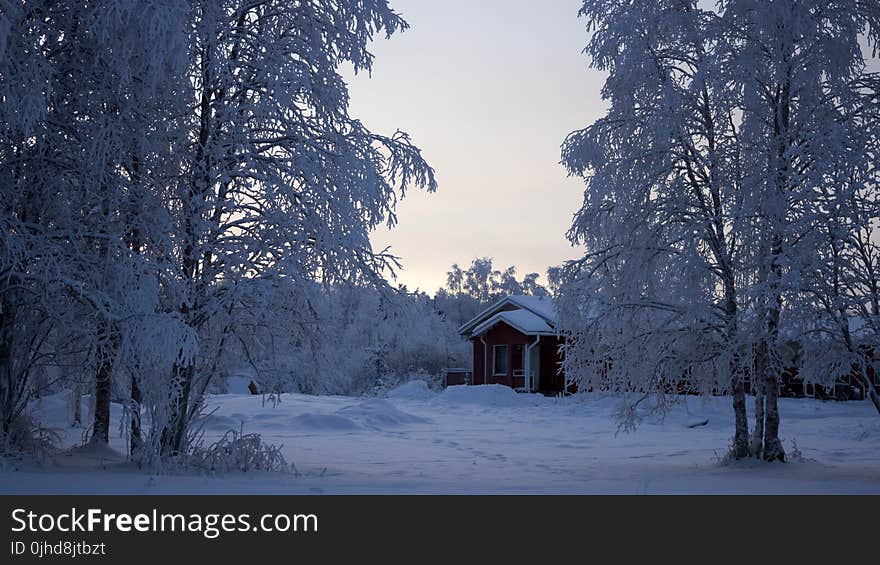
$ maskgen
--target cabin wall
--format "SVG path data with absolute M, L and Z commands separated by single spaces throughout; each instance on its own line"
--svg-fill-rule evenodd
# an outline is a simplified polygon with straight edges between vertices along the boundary
M 524 377 L 513 377 L 513 370 L 522 368 L 522 352 L 517 347 L 525 348 L 534 341 L 534 337 L 525 335 L 502 321 L 483 335 L 488 347 L 488 356 L 484 350 L 483 344 L 479 338 L 471 338 L 473 353 L 473 384 L 502 384 L 516 388 L 524 385 Z M 789 368 L 780 374 L 780 396 L 831 398 L 842 400 L 854 398 L 861 399 L 865 398 L 867 392 L 856 374 L 845 375 L 838 379 L 838 387 L 826 387 L 804 383 L 799 379 L 797 368 Z M 561 355 L 558 351 L 563 339 L 555 336 L 541 336 L 540 341 L 540 392 L 553 395 L 561 393 L 565 387 L 565 378 L 561 370 Z M 508 373 L 500 376 L 493 375 L 492 345 L 508 345 Z M 875 387 L 880 388 L 880 376 L 874 366 L 879 357 L 872 349 L 863 353 L 867 359 L 866 376 L 873 382 Z M 567 392 L 572 393 L 578 392 L 576 385 L 570 385 Z M 746 382 L 746 393 L 751 394 L 750 383 Z M 483 367 L 488 360 L 488 371 Z
M 500 322 L 482 336 L 487 346 L 486 349 L 479 337 L 471 339 L 473 355 L 473 384 L 501 384 L 515 388 L 525 386 L 525 376 L 514 376 L 514 371 L 525 370 L 523 363 L 523 350 L 533 343 L 536 337 L 525 335 L 504 322 Z M 564 376 L 557 374 L 559 367 L 559 357 L 557 351 L 561 339 L 553 336 L 541 336 L 540 341 L 540 392 L 547 394 L 557 394 L 564 389 Z M 494 375 L 493 345 L 508 345 L 508 369 L 505 375 Z
M 500 322 L 485 333 L 483 338 L 488 348 L 488 354 L 487 359 L 488 363 L 487 380 L 488 384 L 501 384 L 515 388 L 524 386 L 524 376 L 513 376 L 513 370 L 522 369 L 522 349 L 531 339 L 504 322 Z M 492 348 L 496 345 L 508 345 L 507 373 L 500 375 L 494 375 L 494 352 Z

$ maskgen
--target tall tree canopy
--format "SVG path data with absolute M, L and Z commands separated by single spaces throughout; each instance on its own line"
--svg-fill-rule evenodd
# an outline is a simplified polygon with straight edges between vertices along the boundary
M 876 43 L 880 10 L 874 3 L 777 0 L 771 2 L 723 1 L 712 11 L 696 1 L 649 1 L 586 0 L 580 10 L 592 35 L 586 49 L 594 67 L 609 73 L 602 92 L 610 111 L 594 124 L 569 135 L 562 146 L 562 164 L 586 181 L 584 201 L 567 236 L 588 248 L 584 258 L 568 263 L 559 275 L 560 327 L 566 337 L 565 370 L 585 387 L 604 387 L 633 392 L 622 412 L 624 426 L 636 424 L 645 404 L 662 411 L 671 393 L 682 386 L 704 392 L 731 391 L 735 418 L 732 455 L 784 459 L 778 436 L 777 379 L 783 367 L 780 352 L 783 340 L 810 341 L 804 321 L 822 318 L 816 309 L 798 306 L 807 292 L 826 294 L 807 282 L 817 269 L 815 258 L 828 248 L 828 226 L 835 225 L 835 246 L 851 248 L 853 257 L 878 217 L 872 147 L 877 137 L 875 76 L 867 72 L 860 37 Z M 759 392 L 755 427 L 750 440 L 743 385 L 748 378 Z M 855 306 L 844 309 L 846 317 L 861 315 Z
M 373 58 L 367 47 L 376 35 L 390 36 L 408 26 L 385 0 L 158 0 L 110 0 L 84 3 L 49 0 L 1 0 L 0 9 L 0 221 L 3 225 L 0 272 L 0 414 L 5 433 L 26 403 L 32 369 L 63 343 L 75 342 L 81 365 L 91 371 L 97 399 L 92 439 L 107 442 L 111 388 L 130 391 L 132 415 L 148 409 L 151 429 L 143 431 L 133 415 L 133 445 L 151 454 L 172 455 L 186 451 L 189 427 L 211 378 L 210 368 L 224 340 L 207 339 L 207 333 L 233 329 L 216 323 L 256 294 L 250 287 L 262 281 L 284 279 L 295 292 L 314 283 L 382 285 L 381 273 L 395 258 L 372 249 L 368 233 L 379 224 L 394 225 L 396 204 L 409 188 L 435 189 L 434 173 L 405 133 L 375 134 L 348 113 L 349 94 L 341 75 L 343 65 L 369 72 Z M 271 304 L 250 301 L 249 309 L 271 308 Z

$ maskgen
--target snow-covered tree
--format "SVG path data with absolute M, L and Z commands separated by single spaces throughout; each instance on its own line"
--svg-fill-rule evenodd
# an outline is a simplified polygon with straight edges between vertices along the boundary
M 39 332 L 11 347 L 10 359 L 56 358 L 52 350 L 64 351 L 70 343 L 89 354 L 81 357 L 81 371 L 92 371 L 97 399 L 92 436 L 106 443 L 109 431 L 109 396 L 120 321 L 130 317 L 143 298 L 132 278 L 145 271 L 145 261 L 134 256 L 126 241 L 135 230 L 142 230 L 141 240 L 146 241 L 145 225 L 159 229 L 161 202 L 148 198 L 145 187 L 134 180 L 136 168 L 140 177 L 155 173 L 156 158 L 171 154 L 166 134 L 170 122 L 157 127 L 156 111 L 175 100 L 173 91 L 162 96 L 173 77 L 173 60 L 180 60 L 180 43 L 173 40 L 183 35 L 181 1 L 161 2 L 54 3 L 36 2 L 4 2 L 0 25 L 4 30 L 0 63 L 0 88 L 3 100 L 0 121 L 6 134 L 0 156 L 2 179 L 4 258 L 3 310 L 20 339 L 29 334 L 27 319 L 40 312 Z M 27 391 L 28 363 L 9 361 L 17 376 L 12 390 Z M 82 378 L 70 376 L 78 395 Z
M 39 163 L 41 156 L 34 139 L 47 108 L 46 99 L 50 70 L 36 46 L 47 31 L 43 21 L 18 2 L 3 2 L 0 6 L 0 165 L 0 267 L 0 424 L 0 437 L 5 447 L 12 426 L 27 404 L 31 362 L 36 354 L 34 344 L 45 331 L 40 326 L 53 323 L 44 299 L 46 294 L 30 292 L 38 285 L 31 275 L 34 265 L 41 256 L 43 265 L 50 263 L 54 254 L 44 248 L 50 243 L 40 237 L 42 219 L 49 215 L 55 201 L 44 183 L 36 182 L 43 176 Z
M 821 215 L 814 232 L 816 253 L 801 255 L 799 269 L 804 273 L 800 289 L 792 301 L 792 313 L 797 327 L 798 339 L 803 345 L 798 377 L 804 382 L 833 387 L 842 376 L 851 375 L 880 412 L 880 397 L 869 375 L 872 358 L 878 348 L 878 285 L 876 229 L 880 204 L 877 181 L 878 106 L 868 97 L 863 97 L 862 102 L 850 107 L 847 116 L 840 115 L 840 121 L 850 124 L 849 143 L 858 150 L 840 148 L 830 155 L 833 165 L 827 173 L 828 182 L 817 185 L 816 203 Z
M 407 26 L 385 1 L 172 0 L 81 3 L 4 0 L 0 5 L 0 187 L 3 256 L 0 266 L 0 414 L 5 430 L 27 402 L 31 369 L 53 347 L 75 340 L 78 370 L 68 372 L 70 385 L 91 373 L 96 400 L 93 436 L 97 442 L 108 440 L 110 396 L 128 401 L 133 448 L 143 448 L 145 458 L 185 451 L 190 421 L 200 407 L 220 351 L 230 338 L 243 298 L 258 296 L 263 283 L 291 280 L 293 292 L 308 292 L 309 284 L 383 286 L 380 273 L 396 259 L 369 246 L 369 232 L 380 223 L 395 224 L 395 205 L 410 187 L 436 188 L 433 172 L 405 133 L 377 135 L 348 114 L 348 91 L 341 77 L 341 65 L 368 72 L 373 62 L 367 45 L 378 34 L 389 36 Z M 141 409 L 149 413 L 150 428 L 143 435 L 138 422 Z M 254 308 L 272 309 L 266 301 L 251 301 Z
M 748 217 L 754 251 L 751 267 L 754 277 L 751 294 L 757 316 L 755 374 L 759 392 L 753 446 L 755 454 L 769 460 L 785 459 L 778 436 L 779 418 L 776 400 L 781 369 L 778 350 L 787 298 L 801 289 L 803 259 L 817 256 L 817 247 L 825 242 L 818 227 L 836 223 L 839 212 L 827 207 L 827 194 L 856 190 L 866 179 L 852 177 L 866 163 L 865 145 L 855 115 L 864 104 L 875 104 L 857 87 L 865 72 L 865 58 L 858 38 L 867 32 L 876 41 L 879 8 L 875 3 L 798 0 L 763 2 L 732 0 L 719 4 L 726 30 L 720 71 L 737 94 L 741 114 L 740 137 L 743 159 L 743 200 Z M 836 201 L 847 206 L 853 200 L 843 197 Z
M 175 263 L 167 302 L 196 334 L 214 316 L 232 306 L 249 280 L 282 276 L 323 281 L 328 284 L 376 280 L 392 258 L 371 249 L 368 234 L 379 223 L 395 224 L 394 204 L 409 186 L 435 188 L 433 173 L 407 135 L 400 131 L 389 137 L 372 133 L 348 114 L 348 94 L 339 66 L 350 63 L 357 71 L 369 70 L 373 59 L 366 46 L 376 33 L 393 34 L 407 25 L 385 2 L 307 2 L 231 0 L 192 1 L 189 83 L 193 112 L 183 117 L 188 143 L 173 202 Z M 162 449 L 170 454 L 185 449 L 187 424 L 198 401 L 191 396 L 198 390 L 195 360 L 180 361 L 173 372 L 167 422 L 162 432 Z
M 206 333 L 212 343 L 219 339 L 219 364 L 199 370 L 220 381 L 237 372 L 252 373 L 263 391 L 271 393 L 292 392 L 311 394 L 374 394 L 415 377 L 419 377 L 438 382 L 443 368 L 466 364 L 470 352 L 467 343 L 456 332 L 457 326 L 434 309 L 433 301 L 425 293 L 347 285 L 326 288 L 316 283 L 295 283 L 289 280 L 277 280 L 258 285 L 252 285 L 240 305 L 231 312 L 230 319 L 223 317 L 214 329 Z M 229 325 L 233 331 L 224 334 L 221 325 Z M 271 303 L 272 308 L 259 307 L 259 302 Z
M 483 258 L 477 258 L 472 261 L 471 265 L 465 272 L 465 278 L 463 287 L 466 293 L 473 298 L 481 303 L 487 303 L 491 300 L 493 289 L 493 277 L 497 277 L 501 274 L 493 269 L 493 263 L 491 258 L 485 257 Z
M 602 95 L 610 102 L 609 114 L 588 128 L 572 133 L 563 144 L 563 163 L 571 173 L 584 176 L 588 184 L 583 204 L 568 235 L 573 242 L 586 244 L 588 255 L 565 266 L 560 294 L 560 325 L 567 338 L 566 368 L 585 388 L 609 385 L 666 400 L 666 393 L 680 381 L 701 391 L 731 390 L 735 417 L 734 457 L 748 455 L 748 425 L 744 396 L 745 361 L 742 356 L 745 345 L 739 326 L 742 234 L 738 190 L 741 180 L 739 151 L 734 123 L 736 108 L 725 84 L 718 81 L 714 58 L 720 22 L 716 14 L 699 8 L 696 2 L 620 2 L 586 1 L 581 10 L 593 32 L 587 50 L 596 67 L 609 73 Z M 623 413 L 636 415 L 632 405 Z
M 521 280 L 516 277 L 516 266 L 511 266 L 503 270 L 494 268 L 492 257 L 474 258 L 468 268 L 464 270 L 457 264 L 453 264 L 447 274 L 447 285 L 435 293 L 434 301 L 436 309 L 459 326 L 472 318 L 483 308 L 505 296 L 521 294 L 536 296 L 549 296 L 547 289 L 538 282 L 539 273 L 528 273 Z
M 585 387 L 606 387 L 633 393 L 623 411 L 624 425 L 636 423 L 645 402 L 662 411 L 672 390 L 731 391 L 736 425 L 731 455 L 739 459 L 751 452 L 769 459 L 782 459 L 776 400 L 782 315 L 786 302 L 804 289 L 806 258 L 816 256 L 820 226 L 828 225 L 829 215 L 819 202 L 846 175 L 862 165 L 852 108 L 867 103 L 854 83 L 863 79 L 864 63 L 857 37 L 877 21 L 876 8 L 855 2 L 827 7 L 825 2 L 721 2 L 716 10 L 704 9 L 699 1 L 621 2 L 614 0 L 586 0 L 581 10 L 593 32 L 586 50 L 596 67 L 609 73 L 602 93 L 611 106 L 607 115 L 594 124 L 569 136 L 563 145 L 563 165 L 588 183 L 583 204 L 568 235 L 573 242 L 586 244 L 588 254 L 553 275 L 559 280 L 560 326 L 566 337 L 565 370 Z M 743 386 L 748 377 L 761 393 L 751 446 Z
M 95 406 L 92 439 L 106 443 L 109 439 L 111 390 L 115 373 L 124 367 L 118 356 L 125 320 L 154 313 L 157 297 L 148 293 L 143 281 L 158 274 L 154 258 L 144 251 L 158 254 L 168 226 L 160 180 L 175 172 L 173 110 L 181 108 L 174 82 L 182 79 L 186 5 L 175 0 L 164 2 L 124 2 L 117 5 L 68 3 L 51 13 L 58 30 L 59 44 L 46 54 L 53 71 L 48 117 L 43 142 L 67 165 L 54 181 L 63 191 L 61 197 L 74 213 L 67 218 L 66 244 L 71 248 L 64 252 L 63 279 L 76 282 L 70 294 L 87 298 L 79 300 L 82 337 L 89 352 L 88 364 L 95 377 Z
M 446 288 L 451 292 L 457 294 L 463 292 L 464 277 L 464 273 L 458 264 L 453 264 L 447 274 L 447 279 Z

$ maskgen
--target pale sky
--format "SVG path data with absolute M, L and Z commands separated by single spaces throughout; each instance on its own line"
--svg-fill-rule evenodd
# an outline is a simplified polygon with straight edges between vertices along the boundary
M 439 187 L 435 194 L 412 190 L 398 207 L 399 224 L 392 231 L 382 228 L 372 235 L 376 250 L 388 246 L 404 263 L 397 282 L 432 293 L 445 284 L 445 274 L 452 262 L 466 267 L 474 257 L 491 256 L 497 267 L 517 266 L 519 276 L 529 272 L 540 272 L 544 281 L 547 268 L 580 255 L 564 238 L 583 196 L 582 180 L 568 177 L 560 162 L 560 145 L 566 134 L 596 120 L 605 109 L 599 95 L 604 76 L 588 68 L 588 58 L 581 52 L 587 40 L 585 21 L 576 17 L 582 0 L 391 0 L 392 7 L 406 19 L 412 28 L 387 40 L 377 39 L 370 48 L 376 57 L 372 75 L 348 76 L 351 94 L 351 113 L 373 131 L 390 134 L 399 128 L 410 134 L 436 172 Z

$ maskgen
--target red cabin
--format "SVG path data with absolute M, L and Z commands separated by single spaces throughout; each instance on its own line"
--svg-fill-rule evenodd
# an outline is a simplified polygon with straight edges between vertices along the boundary
M 558 350 L 561 341 L 555 330 L 556 320 L 555 308 L 551 299 L 531 296 L 514 295 L 502 299 L 480 313 L 461 327 L 458 332 L 472 343 L 473 353 L 473 363 L 472 384 L 503 384 L 519 391 L 544 393 L 554 395 L 564 392 L 566 387 L 565 377 L 562 373 Z

